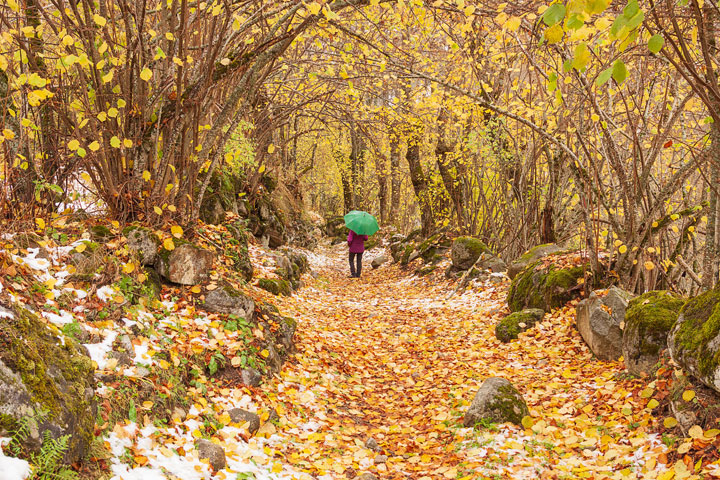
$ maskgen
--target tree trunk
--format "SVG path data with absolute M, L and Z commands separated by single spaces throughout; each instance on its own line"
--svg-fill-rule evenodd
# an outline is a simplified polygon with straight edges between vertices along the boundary
M 378 197 L 380 216 L 380 225 L 386 225 L 388 220 L 388 189 L 387 166 L 387 158 L 382 155 L 378 155 L 376 161 L 376 172 L 378 183 Z
M 450 197 L 457 220 L 457 226 L 464 230 L 465 226 L 463 200 L 463 192 L 458 180 L 456 167 L 453 160 L 453 154 L 456 146 L 456 142 L 448 142 L 446 136 L 447 112 L 443 107 L 438 117 L 438 139 L 435 151 L 437 165 L 444 185 Z
M 429 236 L 433 229 L 434 223 L 434 218 L 430 194 L 426 177 L 422 168 L 420 156 L 420 145 L 421 135 L 419 129 L 422 127 L 416 126 L 409 126 L 407 130 L 407 139 L 408 145 L 406 157 L 409 167 L 411 180 L 415 194 L 421 210 L 421 223 L 423 236 Z
M 397 225 L 399 218 L 400 209 L 401 189 L 400 151 L 398 138 L 396 133 L 392 132 L 390 136 L 390 162 L 391 184 L 391 192 L 389 214 L 389 218 L 392 223 Z

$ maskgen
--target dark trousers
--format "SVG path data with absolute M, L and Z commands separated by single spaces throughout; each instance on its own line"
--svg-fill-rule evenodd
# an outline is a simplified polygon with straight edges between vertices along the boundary
M 349 260 L 351 275 L 353 276 L 360 277 L 362 268 L 362 259 L 363 253 L 357 253 L 349 252 Z M 355 265 L 356 262 L 356 267 Z

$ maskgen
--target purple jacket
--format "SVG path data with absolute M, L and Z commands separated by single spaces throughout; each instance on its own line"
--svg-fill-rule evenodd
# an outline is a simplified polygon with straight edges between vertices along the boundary
M 368 235 L 359 235 L 351 230 L 348 235 L 347 239 L 350 253 L 363 253 L 365 249 L 364 242 L 368 239 Z

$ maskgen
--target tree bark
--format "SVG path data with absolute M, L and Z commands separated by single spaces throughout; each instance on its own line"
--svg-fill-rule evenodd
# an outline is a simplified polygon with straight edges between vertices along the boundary
M 432 204 L 427 180 L 421 164 L 420 154 L 421 126 L 415 125 L 407 127 L 407 139 L 408 145 L 406 157 L 409 167 L 411 180 L 416 198 L 419 204 L 421 212 L 421 224 L 423 236 L 427 237 L 433 229 L 434 223 L 434 217 L 432 209 Z
M 390 163 L 391 185 L 391 190 L 389 212 L 389 220 L 396 225 L 399 219 L 401 192 L 401 183 L 400 154 L 399 143 L 397 134 L 394 130 L 390 136 Z

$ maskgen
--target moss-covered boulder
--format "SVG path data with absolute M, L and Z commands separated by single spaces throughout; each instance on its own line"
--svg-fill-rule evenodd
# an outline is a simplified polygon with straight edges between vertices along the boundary
M 529 415 L 529 410 L 522 396 L 514 386 L 506 378 L 492 377 L 484 381 L 474 398 L 462 422 L 465 427 L 473 427 L 480 422 L 503 423 L 509 422 L 520 425 L 523 417 Z
M 275 295 L 283 295 L 287 296 L 291 295 L 292 291 L 291 286 L 289 282 L 283 279 L 272 279 L 262 278 L 258 280 L 258 286 L 263 289 Z
M 0 307 L 0 437 L 9 436 L 21 418 L 43 411 L 48 413 L 39 422 L 37 429 L 32 429 L 25 445 L 30 451 L 39 449 L 44 433 L 48 432 L 55 439 L 69 434 L 69 447 L 63 460 L 73 462 L 83 458 L 93 438 L 96 410 L 94 398 L 94 368 L 86 350 L 73 339 L 64 335 L 54 327 L 48 325 L 28 310 L 18 307 L 11 309 Z
M 675 294 L 667 291 L 650 291 L 630 301 L 625 316 L 625 323 L 622 344 L 622 350 L 626 367 L 629 372 L 636 375 L 643 375 L 650 374 L 658 361 L 661 351 L 667 348 L 667 341 L 668 335 L 678 318 L 679 311 L 687 300 Z
M 512 312 L 519 311 L 525 308 L 538 308 L 547 312 L 563 306 L 568 302 L 580 296 L 583 290 L 583 286 L 579 280 L 583 278 L 586 271 L 590 268 L 589 264 L 570 267 L 559 267 L 553 264 L 546 265 L 539 261 L 527 267 L 527 268 L 513 279 L 508 295 L 508 304 Z
M 512 279 L 519 273 L 521 272 L 531 264 L 534 263 L 542 258 L 552 254 L 560 252 L 561 248 L 554 244 L 542 244 L 534 247 L 529 250 L 509 265 L 507 271 L 508 276 Z
M 135 225 L 131 225 L 123 229 L 123 234 L 126 238 L 129 249 L 135 254 L 142 265 L 153 265 L 157 258 L 157 253 L 160 243 L 159 239 L 153 231 L 147 228 Z
M 94 275 L 102 270 L 106 262 L 107 249 L 99 243 L 88 240 L 83 240 L 74 247 L 70 253 L 70 263 L 75 268 L 74 277 L 84 281 L 89 281 L 93 279 Z
M 622 354 L 623 324 L 628 303 L 632 295 L 616 287 L 612 287 L 608 292 L 592 292 L 588 298 L 579 302 L 576 308 L 576 325 L 582 337 L 593 353 L 599 360 L 610 361 L 617 360 Z
M 208 293 L 205 298 L 205 302 L 202 307 L 208 311 L 216 313 L 233 314 L 250 321 L 253 319 L 255 304 L 254 300 L 250 297 L 240 292 L 228 284 L 223 284 Z
M 512 313 L 500 321 L 496 326 L 495 333 L 497 338 L 501 341 L 505 343 L 518 338 L 519 333 L 523 332 L 533 327 L 537 322 L 541 321 L 545 313 L 542 309 L 526 309 L 519 312 Z
M 691 299 L 682 307 L 677 321 L 668 338 L 668 345 L 672 359 L 686 371 L 706 385 L 716 391 L 720 393 L 720 288 L 716 288 Z
M 109 227 L 102 225 L 97 225 L 90 227 L 91 240 L 101 243 L 106 242 L 114 237 L 114 235 Z
M 168 250 L 164 248 L 160 248 L 155 266 L 159 274 L 170 282 L 185 285 L 194 285 L 204 282 L 208 277 L 213 264 L 214 254 L 211 252 L 187 242 L 177 245 L 177 240 L 174 250 Z
M 494 256 L 490 249 L 481 240 L 471 237 L 458 237 L 453 241 L 451 249 L 451 258 L 453 266 L 457 269 L 462 270 L 466 270 L 472 267 L 479 258 L 481 254 L 486 253 Z

